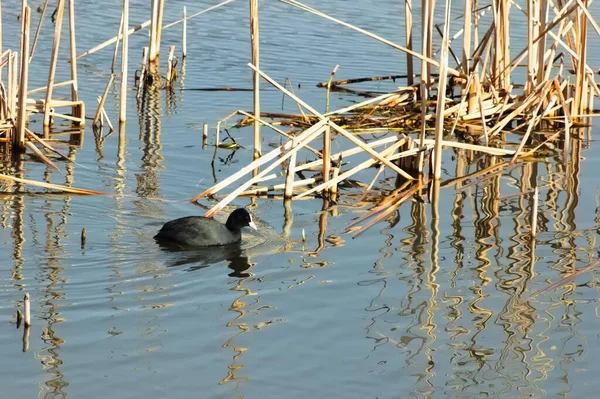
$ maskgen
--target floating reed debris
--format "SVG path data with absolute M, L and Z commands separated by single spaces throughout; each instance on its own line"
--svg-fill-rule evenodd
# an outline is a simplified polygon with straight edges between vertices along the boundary
M 375 223 L 387 217 L 409 198 L 421 195 L 431 176 L 440 188 L 452 186 L 463 189 L 503 172 L 521 160 L 542 151 L 565 151 L 569 144 L 569 128 L 576 126 L 591 109 L 591 95 L 600 95 L 591 67 L 586 64 L 587 24 L 595 25 L 584 2 L 566 2 L 553 7 L 537 5 L 535 10 L 528 10 L 529 35 L 527 44 L 519 50 L 517 42 L 510 45 L 510 7 L 500 1 L 480 10 L 477 1 L 465 1 L 462 31 L 450 38 L 451 0 L 446 0 L 443 27 L 434 25 L 434 1 L 421 1 L 421 54 L 412 49 L 413 27 L 412 1 L 405 1 L 406 46 L 400 45 L 294 0 L 279 0 L 379 41 L 407 55 L 407 74 L 333 81 L 337 65 L 327 80 L 317 86 L 327 88 L 325 113 L 319 112 L 261 71 L 258 62 L 258 46 L 253 44 L 258 35 L 258 10 L 256 2 L 250 1 L 253 85 L 255 96 L 253 112 L 238 111 L 234 114 L 246 117 L 236 123 L 235 127 L 254 126 L 255 142 L 253 161 L 239 171 L 195 197 L 192 201 L 217 193 L 253 171 L 253 176 L 242 183 L 205 214 L 212 216 L 238 195 L 273 195 L 280 190 L 284 198 L 294 200 L 318 193 L 335 201 L 339 194 L 338 185 L 348 185 L 359 172 L 376 166 L 376 175 L 360 197 L 365 200 L 374 187 L 380 194 L 387 191 L 377 187 L 377 180 L 385 167 L 397 174 L 397 189 L 375 199 L 376 205 L 356 223 L 371 219 L 354 234 L 359 235 Z M 335 111 L 329 111 L 329 90 L 357 91 L 350 85 L 375 80 L 406 80 L 405 84 L 386 94 L 359 91 L 367 100 Z M 441 183 L 443 151 L 482 154 L 493 161 L 490 166 L 461 177 Z M 260 112 L 257 77 L 262 78 L 299 104 L 301 114 L 279 114 Z M 289 140 L 276 149 L 264 154 L 256 149 L 259 125 L 269 127 Z M 555 56 L 558 47 L 562 47 L 574 60 L 575 86 L 563 74 L 562 58 Z M 528 57 L 526 79 L 523 85 L 514 83 L 514 73 L 524 57 Z M 341 155 L 345 161 L 358 152 L 370 156 L 367 160 L 347 166 L 335 162 Z M 331 143 L 344 137 L 354 147 L 331 155 Z M 481 15 L 491 9 L 493 18 L 489 27 L 482 26 Z M 298 164 L 299 151 L 305 151 L 313 160 Z M 413 69 L 414 58 L 421 60 L 420 76 L 415 76 Z M 441 46 L 434 46 L 434 27 L 441 35 Z M 453 49 L 462 34 L 461 54 Z M 522 51 L 511 59 L 510 48 Z M 436 57 L 434 47 L 442 49 Z M 278 179 L 267 186 L 263 183 Z

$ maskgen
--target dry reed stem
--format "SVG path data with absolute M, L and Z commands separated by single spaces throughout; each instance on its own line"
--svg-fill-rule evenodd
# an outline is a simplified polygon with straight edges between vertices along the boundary
M 476 72 L 474 75 L 474 82 L 476 90 L 479 106 L 483 132 L 484 133 L 485 143 L 486 146 L 489 146 L 489 138 L 485 116 L 483 104 L 482 91 L 481 84 L 479 78 L 479 76 Z
M 115 43 L 114 51 L 113 52 L 113 56 L 111 64 L 111 74 L 115 74 L 115 68 L 120 42 L 121 36 L 121 32 L 123 32 L 123 22 L 124 24 L 123 18 L 123 14 L 121 14 L 121 17 L 118 30 L 119 34 Z
M 187 54 L 187 13 L 186 6 L 183 7 L 183 11 L 182 38 L 182 58 L 186 58 Z
M 92 124 L 93 126 L 97 125 L 99 119 L 100 119 L 101 115 L 101 111 L 104 106 L 104 104 L 108 95 L 110 88 L 114 80 L 115 76 L 114 74 L 111 74 L 109 80 L 102 96 L 101 99 L 99 106 L 97 110 Z
M 352 236 L 353 239 L 356 238 L 362 234 L 369 228 L 371 227 L 382 219 L 390 214 L 400 207 L 400 205 L 424 187 L 426 182 L 419 180 L 416 184 L 401 195 L 395 198 L 392 204 L 384 208 L 383 212 L 376 215 L 377 212 L 369 212 L 363 220 L 372 217 L 376 214 L 375 218 L 359 228 Z
M 61 35 L 64 10 L 64 0 L 58 0 L 57 10 L 58 9 L 55 25 L 54 38 L 50 63 L 49 74 L 45 99 L 44 114 L 44 119 L 43 123 L 44 127 L 48 127 L 50 124 L 50 103 L 52 100 L 52 94 L 57 62 L 58 62 L 58 54 Z
M 436 110 L 435 133 L 435 144 L 433 153 L 434 157 L 434 177 L 436 180 L 441 178 L 442 150 L 442 143 L 444 129 L 445 92 L 447 80 L 448 58 L 449 40 L 450 16 L 451 4 L 450 0 L 446 0 L 445 8 L 444 36 L 443 34 L 442 47 L 440 55 L 440 66 L 438 86 L 438 96 Z
M 25 146 L 32 150 L 33 153 L 43 162 L 52 168 L 60 172 L 60 169 L 47 157 L 32 143 L 32 142 L 29 141 L 25 142 Z
M 290 157 L 286 173 L 285 185 L 284 190 L 284 199 L 288 199 L 292 198 L 294 185 L 293 186 L 294 180 L 296 161 L 296 151 L 294 151 Z M 292 147 L 295 147 L 295 139 L 292 142 Z
M 442 146 L 447 147 L 451 147 L 481 152 L 486 153 L 491 155 L 500 156 L 513 155 L 515 152 L 515 150 L 511 150 L 491 147 L 483 146 L 472 144 L 456 142 L 452 141 L 442 140 L 441 142 Z M 430 145 L 435 144 L 435 139 L 425 139 L 424 144 Z
M 127 118 L 126 114 L 127 96 L 128 61 L 128 35 L 124 33 L 128 32 L 129 16 L 129 0 L 123 0 L 123 9 L 122 13 L 123 17 L 123 33 L 122 48 L 121 59 L 122 63 L 121 68 L 121 83 L 120 92 L 119 115 L 119 119 L 120 123 L 125 122 Z
M 332 121 L 329 121 L 330 126 L 334 128 L 339 133 L 361 148 L 370 155 L 403 176 L 405 179 L 412 180 L 414 178 L 391 162 L 385 158 L 380 156 L 380 155 L 355 137 Z M 257 72 L 261 77 L 305 108 L 316 116 L 324 120 L 325 116 L 321 114 L 309 105 L 292 93 L 283 87 L 263 72 L 251 64 L 248 64 L 249 67 Z
M 546 96 L 553 82 L 549 81 L 545 82 L 543 90 L 541 96 L 539 97 L 539 101 L 533 112 L 527 129 L 510 163 L 514 163 L 518 157 L 530 135 L 533 128 L 537 123 L 537 116 L 541 107 L 543 104 L 543 100 Z
M 337 200 L 338 188 L 338 183 L 335 183 L 331 185 L 330 190 L 330 197 L 332 201 L 336 201 Z M 340 171 L 340 167 L 337 166 L 332 168 L 332 179 L 334 180 L 338 179 Z
M 340 157 L 344 159 L 352 155 L 362 152 L 362 149 L 358 147 L 354 147 L 354 148 L 340 152 L 330 155 L 330 161 L 339 159 Z M 374 141 L 367 144 L 369 147 L 374 148 L 383 145 L 389 144 L 398 140 L 397 136 L 389 137 Z M 299 165 L 296 170 L 300 171 L 313 168 L 317 168 L 322 165 L 323 159 L 319 159 L 319 160 L 308 162 L 302 165 Z
M 193 14 L 187 17 L 187 21 L 195 17 L 218 8 L 232 2 L 233 0 L 227 0 L 220 3 L 203 10 Z M 183 18 L 179 20 L 175 21 L 166 25 L 164 25 L 162 29 L 164 30 L 183 22 Z
M 324 114 L 324 116 L 340 115 L 365 106 L 371 104 L 380 102 L 390 98 L 397 94 L 393 92 L 391 93 L 387 93 L 364 101 L 359 103 L 348 106 L 338 110 L 329 112 Z
M 31 63 L 35 50 L 38 39 L 40 34 L 43 21 L 49 0 L 45 0 L 42 9 L 40 17 L 36 31 L 34 38 L 33 43 L 31 47 L 30 56 L 28 62 Z
M 330 16 L 322 12 L 294 0 L 278 0 L 284 3 L 288 4 L 314 14 L 352 29 L 396 49 L 412 55 L 422 61 L 435 67 L 439 67 L 439 64 L 434 60 L 409 49 L 392 42 L 379 36 L 357 27 L 353 25 Z M 461 76 L 461 73 L 449 67 L 448 72 L 455 76 Z
M 75 16 L 74 4 L 75 0 L 69 0 L 69 28 L 70 36 L 69 34 L 70 52 L 71 76 L 72 83 L 71 88 L 71 101 L 78 101 L 78 79 L 77 70 L 76 51 Z M 81 125 L 85 124 L 85 115 L 79 115 L 78 112 L 80 110 L 79 106 L 75 105 L 72 108 L 72 115 L 76 116 L 81 118 Z
M 385 165 L 381 164 L 383 165 L 380 165 L 374 177 L 371 181 L 370 183 L 365 189 L 359 198 L 357 198 L 354 202 L 355 205 L 363 201 L 368 195 L 378 178 L 385 168 Z M 409 182 L 404 182 L 407 183 Z
M 278 157 L 287 152 L 289 152 L 292 147 L 292 142 L 291 140 L 263 155 L 258 159 L 252 162 L 237 172 L 231 175 L 221 182 L 216 184 L 190 200 L 190 202 L 195 202 L 204 197 L 210 195 L 212 195 L 221 190 L 251 171 L 257 167 L 262 165 Z M 296 140 L 300 142 L 304 141 L 305 137 L 312 135 L 316 131 L 323 128 L 326 124 L 326 120 L 323 120 L 296 136 Z
M 325 127 L 323 135 L 322 158 L 322 177 L 323 183 L 327 183 L 329 180 L 330 171 L 331 163 L 330 161 L 331 157 L 330 155 L 331 151 L 331 127 L 329 122 Z
M 371 158 L 361 163 L 347 171 L 328 181 L 324 181 L 320 184 L 302 193 L 298 194 L 295 198 L 300 198 L 318 191 L 325 190 L 351 176 L 359 171 L 367 168 L 378 162 L 376 160 Z M 389 157 L 395 151 L 400 147 L 406 143 L 407 139 L 408 138 L 404 137 L 396 142 L 391 146 L 387 148 L 380 153 L 381 157 Z
M 302 138 L 298 136 L 295 141 L 291 141 L 291 147 L 288 152 L 283 153 L 280 157 L 251 179 L 241 185 L 209 210 L 204 216 L 207 217 L 212 217 L 237 197 L 238 194 L 242 192 L 256 182 L 273 169 L 289 158 L 305 145 L 308 142 L 313 139 L 322 132 L 323 126 L 321 126 L 317 129 L 314 129 Z M 311 130 L 309 128 L 304 133 Z M 264 156 L 258 159 L 264 158 Z
M 83 189 L 48 183 L 35 181 L 34 180 L 24 179 L 13 176 L 2 174 L 0 174 L 0 180 L 4 180 L 19 183 L 40 187 L 55 190 L 62 191 L 74 194 L 85 195 L 110 195 L 107 193 L 98 191 Z
M 270 128 L 279 134 L 291 140 L 293 137 L 284 131 L 278 128 L 272 124 L 261 118 L 260 117 L 259 122 L 262 124 Z M 321 158 L 322 156 L 321 152 L 320 152 L 312 147 L 306 145 L 305 148 Z M 246 112 L 242 110 L 239 110 L 235 112 L 242 115 L 243 115 L 254 120 L 255 116 Z
M 337 64 L 334 68 L 330 74 L 329 81 L 328 79 L 326 90 L 326 101 L 325 114 L 329 113 L 330 95 L 330 91 L 332 83 L 332 81 L 339 68 L 339 64 Z
M 73 85 L 74 81 L 72 80 L 68 80 L 63 82 L 55 83 L 53 84 L 53 88 L 55 88 L 69 85 Z M 30 90 L 28 90 L 27 94 L 29 95 L 37 93 L 46 91 L 47 87 L 48 86 L 42 86 L 44 87 L 40 87 Z
M 103 105 L 102 103 L 101 105 L 102 99 L 102 97 L 98 96 L 97 99 L 101 113 L 103 119 L 105 119 L 108 125 L 111 132 L 116 130 L 114 128 L 114 127 Z
M 14 142 L 15 148 L 23 149 L 25 145 L 25 129 L 27 121 L 27 89 L 28 85 L 29 53 L 30 16 L 30 8 L 28 5 L 23 16 L 23 26 L 24 30 L 21 33 L 21 68 L 19 90 L 19 107 L 17 119 L 17 127 L 18 127 Z
M 413 28 L 412 7 L 412 0 L 404 0 L 405 22 L 405 27 L 406 49 L 413 51 L 413 39 L 412 32 Z M 413 57 L 410 53 L 406 53 L 407 73 L 407 85 L 411 87 L 414 83 L 414 74 Z
M 31 326 L 30 304 L 30 297 L 29 293 L 25 293 L 24 298 L 24 326 L 26 330 Z
M 533 293 L 530 297 L 530 299 L 542 293 L 559 287 L 581 275 L 586 272 L 590 271 L 600 264 L 600 260 L 596 260 L 598 261 L 593 262 L 587 266 L 574 272 L 554 283 L 544 288 Z
M 27 128 L 26 127 L 25 132 L 26 136 L 31 140 L 33 140 L 37 142 L 47 149 L 53 152 L 58 155 L 63 159 L 69 162 L 72 162 L 68 157 L 64 155 L 46 142 L 47 141 L 43 140 L 37 136 L 34 132 Z
M 276 191 L 281 190 L 285 188 L 285 183 L 262 187 L 257 187 L 251 190 L 245 191 L 237 195 L 239 196 L 249 196 L 265 194 L 272 191 Z M 292 183 L 293 188 L 297 188 L 316 183 L 319 179 L 312 177 L 314 178 L 309 178 L 301 180 L 295 181 Z
M 174 66 L 174 56 L 175 46 L 171 45 L 169 48 L 168 58 L 167 65 L 166 86 L 170 87 L 176 76 L 176 74 Z
M 253 156 L 254 160 L 258 159 L 261 155 L 260 122 L 260 78 L 257 70 L 253 70 L 252 74 L 253 90 L 253 109 L 254 115 Z M 259 36 L 259 27 L 258 0 L 249 0 L 250 16 L 251 51 L 251 64 L 256 66 L 258 70 L 260 67 Z M 257 167 L 253 172 L 254 176 L 259 173 L 259 169 Z

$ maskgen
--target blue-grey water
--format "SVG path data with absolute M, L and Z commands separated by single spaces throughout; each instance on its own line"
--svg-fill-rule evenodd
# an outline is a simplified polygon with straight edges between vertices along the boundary
M 133 87 L 128 98 L 126 133 L 96 137 L 87 123 L 82 146 L 55 143 L 74 163 L 55 160 L 61 172 L 50 169 L 30 155 L 2 160 L 3 172 L 31 179 L 108 192 L 107 196 L 52 195 L 37 187 L 4 184 L 0 200 L 0 340 L 2 397 L 135 398 L 147 397 L 258 398 L 350 398 L 595 397 L 600 366 L 593 359 L 600 355 L 598 273 L 592 270 L 557 288 L 536 293 L 598 258 L 597 241 L 600 222 L 597 170 L 600 161 L 595 135 L 572 141 L 566 155 L 557 149 L 545 158 L 531 159 L 473 186 L 445 185 L 436 204 L 414 201 L 403 204 L 393 219 L 381 221 L 354 240 L 345 227 L 368 208 L 355 202 L 357 190 L 343 189 L 338 202 L 324 211 L 321 199 L 295 201 L 287 211 L 280 199 L 237 199 L 233 204 L 250 208 L 264 233 L 246 236 L 240 252 L 171 252 L 161 249 L 152 238 L 162 223 L 173 218 L 205 212 L 214 202 L 202 199 L 200 208 L 187 200 L 244 166 L 252 157 L 252 129 L 229 130 L 243 148 L 233 153 L 220 149 L 212 172 L 213 147 L 202 150 L 202 123 L 209 123 L 212 144 L 216 123 L 237 109 L 251 110 L 253 93 L 187 90 L 210 87 L 251 88 L 248 2 L 238 0 L 188 22 L 188 58 L 178 63 L 179 78 L 172 92 L 156 90 L 140 113 Z M 297 95 L 319 110 L 325 109 L 325 92 L 314 84 L 326 80 L 336 64 L 341 65 L 336 79 L 405 73 L 406 56 L 381 43 L 277 1 L 261 1 L 260 6 L 261 68 L 278 81 L 290 78 Z M 353 2 L 335 0 L 310 5 L 403 45 L 404 38 L 403 1 Z M 120 21 L 120 2 L 76 2 L 78 54 L 115 35 Z M 79 61 L 79 90 L 90 117 L 109 77 L 113 45 Z M 47 79 L 53 27 L 47 19 L 31 65 L 29 88 L 43 86 Z M 3 47 L 18 49 L 20 2 L 2 2 Z M 262 111 L 299 112 L 292 102 L 263 82 L 261 100 Z M 141 63 L 142 46 L 147 45 L 147 29 L 129 37 L 129 84 Z M 185 4 L 190 15 L 218 2 L 169 1 L 165 7 L 165 24 L 178 19 Z M 529 240 L 531 200 L 527 192 L 534 180 L 540 188 L 538 234 L 534 248 Z M 32 321 L 24 349 L 23 330 L 14 327 L 25 291 L 31 293 Z M 181 24 L 164 31 L 161 56 L 163 74 L 169 44 L 181 54 Z M 130 27 L 149 19 L 149 2 L 132 1 Z M 64 30 L 57 81 L 69 79 L 68 36 Z M 114 84 L 105 107 L 113 123 L 117 124 L 119 85 Z M 445 182 L 457 175 L 455 154 L 448 150 L 444 160 Z M 331 108 L 341 108 L 361 98 L 334 92 Z M 400 80 L 361 86 L 384 92 L 406 83 Z M 525 25 L 515 31 L 511 52 L 517 53 L 525 41 Z M 280 138 L 264 128 L 263 148 L 280 144 Z M 395 176 L 386 170 L 377 185 L 390 187 Z M 470 173 L 489 162 L 481 158 L 460 173 Z M 590 50 L 588 64 L 598 67 L 598 55 Z M 31 3 L 33 27 L 38 21 L 37 3 Z M 375 169 L 358 175 L 367 183 L 374 177 Z M 40 115 L 30 118 L 33 129 L 39 131 Z M 68 89 L 56 89 L 56 97 L 69 97 Z M 514 23 L 518 27 L 521 12 L 513 8 Z M 451 32 L 460 30 L 462 19 L 456 19 Z M 334 151 L 346 145 L 339 139 L 333 143 Z M 88 237 L 82 246 L 81 233 L 84 227 Z

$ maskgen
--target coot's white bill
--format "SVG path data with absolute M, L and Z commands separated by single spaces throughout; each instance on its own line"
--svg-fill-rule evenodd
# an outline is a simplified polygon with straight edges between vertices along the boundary
M 258 229 L 256 225 L 252 219 L 251 215 L 250 217 L 250 223 L 249 221 L 248 226 L 255 230 L 259 230 Z

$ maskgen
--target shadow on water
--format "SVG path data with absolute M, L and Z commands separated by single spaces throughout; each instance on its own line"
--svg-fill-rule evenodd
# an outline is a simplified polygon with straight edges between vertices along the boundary
M 243 249 L 237 244 L 224 246 L 200 248 L 185 248 L 167 241 L 157 240 L 161 250 L 172 255 L 172 259 L 168 260 L 166 266 L 169 267 L 177 267 L 191 265 L 186 271 L 196 271 L 223 262 L 228 262 L 227 266 L 233 271 L 228 276 L 241 278 L 251 276 L 246 271 L 254 265 L 250 263 Z

